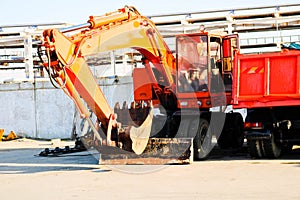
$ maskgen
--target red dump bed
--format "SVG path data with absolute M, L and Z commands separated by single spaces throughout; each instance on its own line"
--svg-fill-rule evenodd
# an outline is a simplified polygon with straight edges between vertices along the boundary
M 233 107 L 238 108 L 272 107 L 273 106 L 283 106 L 300 105 L 300 50 L 293 50 L 291 51 L 285 50 L 282 52 L 278 52 L 258 54 L 252 54 L 236 55 L 233 78 L 233 88 L 232 93 L 233 103 Z

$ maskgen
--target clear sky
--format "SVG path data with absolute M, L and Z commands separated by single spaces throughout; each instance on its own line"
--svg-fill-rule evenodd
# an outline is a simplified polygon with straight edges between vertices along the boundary
M 85 23 L 90 15 L 101 15 L 107 12 L 111 12 L 123 7 L 125 5 L 130 5 L 134 6 L 139 10 L 141 14 L 147 16 L 151 15 L 190 12 L 224 9 L 245 8 L 261 6 L 273 6 L 285 4 L 293 4 L 300 3 L 299 0 L 213 0 L 163 0 L 87 0 L 51 0 L 47 1 L 39 0 L 27 0 L 23 1 L 19 0 L 2 0 L 0 7 L 1 8 L 0 15 L 0 25 L 28 24 L 49 23 L 63 22 L 75 24 Z

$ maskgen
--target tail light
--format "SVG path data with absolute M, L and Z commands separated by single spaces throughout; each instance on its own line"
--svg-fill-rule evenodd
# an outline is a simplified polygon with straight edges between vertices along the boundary
M 262 129 L 263 127 L 263 123 L 261 122 L 245 122 L 244 124 L 244 128 L 247 129 L 253 128 L 254 129 Z

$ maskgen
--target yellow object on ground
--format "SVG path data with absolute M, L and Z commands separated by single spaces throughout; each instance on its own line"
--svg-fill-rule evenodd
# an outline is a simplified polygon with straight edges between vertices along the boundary
M 4 132 L 4 129 L 0 129 L 0 141 L 2 141 Z
M 13 140 L 18 138 L 18 136 L 13 132 L 15 131 L 11 131 L 6 138 L 5 136 L 4 138 L 4 129 L 0 129 L 0 141 L 8 141 Z
M 13 140 L 17 138 L 18 138 L 16 134 L 15 134 L 12 130 L 6 138 L 6 140 Z

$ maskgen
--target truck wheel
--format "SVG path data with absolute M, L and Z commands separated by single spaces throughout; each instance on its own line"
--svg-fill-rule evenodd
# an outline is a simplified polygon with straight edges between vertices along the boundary
M 262 142 L 261 140 L 247 140 L 248 151 L 250 155 L 250 157 L 255 158 L 262 158 L 264 155 L 263 149 Z
M 277 158 L 281 156 L 282 149 L 281 146 L 276 143 L 274 138 L 274 134 L 271 134 L 271 138 L 267 140 L 263 140 L 264 149 L 266 157 L 269 158 Z
M 194 139 L 194 144 L 193 142 L 194 148 L 194 159 L 197 160 L 203 160 L 207 159 L 212 148 L 212 134 L 210 130 L 208 121 L 206 119 L 200 118 L 200 121 L 198 125 L 198 129 L 196 135 Z M 196 124 L 198 120 L 193 120 L 191 123 L 191 127 L 196 125 L 195 122 Z

